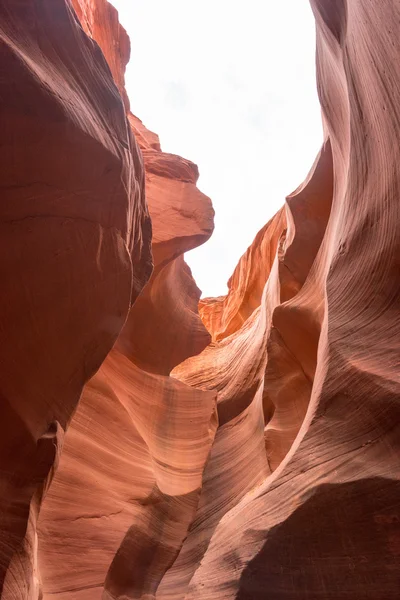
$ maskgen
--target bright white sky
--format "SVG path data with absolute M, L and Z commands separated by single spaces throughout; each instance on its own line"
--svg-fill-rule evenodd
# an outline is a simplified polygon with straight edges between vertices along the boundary
M 120 20 L 130 35 L 132 51 L 126 79 L 132 110 L 148 128 L 159 134 L 163 150 L 183 156 L 198 164 L 200 171 L 199 188 L 211 197 L 216 213 L 214 234 L 207 244 L 185 255 L 204 297 L 226 293 L 226 283 L 238 261 L 258 231 L 283 203 L 285 197 L 305 179 L 322 142 L 321 118 L 315 83 L 315 42 L 314 21 L 308 0 L 167 0 L 111 0 L 119 10 Z

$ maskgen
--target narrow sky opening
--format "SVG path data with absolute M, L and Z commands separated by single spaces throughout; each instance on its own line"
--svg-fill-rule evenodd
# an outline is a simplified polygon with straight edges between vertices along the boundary
M 304 180 L 322 143 L 321 117 L 315 82 L 315 23 L 308 0 L 286 0 L 282 2 L 267 0 L 176 0 L 112 0 L 131 39 L 132 53 L 126 76 L 126 84 L 132 110 L 148 127 L 159 134 L 163 150 L 183 156 L 198 164 L 200 171 L 199 188 L 211 197 L 216 213 L 214 234 L 207 244 L 185 255 L 204 297 L 226 294 L 226 283 L 238 261 L 258 231 L 282 205 L 286 196 Z

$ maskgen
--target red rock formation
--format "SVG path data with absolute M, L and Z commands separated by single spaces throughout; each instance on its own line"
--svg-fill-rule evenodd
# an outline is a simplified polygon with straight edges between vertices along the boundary
M 0 222 L 2 251 L 0 262 L 2 289 L 0 300 L 1 378 L 0 441 L 0 592 L 4 598 L 36 598 L 37 588 L 35 523 L 42 495 L 59 454 L 63 436 L 78 402 L 83 386 L 104 360 L 125 321 L 129 308 L 151 273 L 149 220 L 143 193 L 143 171 L 137 147 L 127 125 L 123 104 L 99 48 L 82 30 L 68 4 L 61 0 L 24 1 L 4 0 L 0 6 L 0 45 L 2 72 L 0 80 L 1 126 L 2 136 L 0 170 L 2 197 Z
M 260 304 L 263 291 L 272 269 L 279 242 L 285 236 L 286 221 L 284 209 L 281 209 L 258 233 L 252 244 L 241 258 L 232 276 L 228 282 L 228 294 L 222 297 L 201 299 L 199 305 L 199 312 L 204 323 L 212 335 L 213 341 L 221 340 L 239 330 Z
M 268 406 L 272 403 L 274 411 L 265 428 L 267 450 L 276 471 L 219 520 L 198 569 L 186 577 L 184 592 L 179 596 L 189 599 L 325 598 L 397 599 L 399 586 L 400 495 L 399 322 L 399 196 L 400 179 L 398 149 L 400 84 L 398 63 L 400 8 L 392 1 L 312 0 L 317 23 L 317 50 L 318 84 L 328 144 L 309 183 L 287 200 L 293 217 L 293 241 L 278 254 L 265 289 L 261 311 L 271 306 L 271 288 L 280 285 L 280 302 L 270 314 L 271 329 L 266 329 L 266 368 L 263 383 Z M 242 371 L 255 336 L 248 335 L 249 342 L 241 352 L 236 378 L 240 384 L 228 383 L 234 390 L 243 383 Z M 314 210 L 302 220 L 304 203 Z M 333 188 L 332 207 L 327 225 L 329 198 Z M 236 342 L 239 332 L 219 345 Z M 321 206 L 319 225 L 315 217 L 316 204 Z M 243 443 L 238 429 L 234 443 Z M 279 269 L 281 260 L 289 269 Z M 284 431 L 292 432 L 287 440 Z
M 319 329 L 317 309 L 309 319 L 310 308 L 318 307 L 318 291 L 311 269 L 320 245 L 329 215 L 332 187 L 331 151 L 328 141 L 324 146 L 307 180 L 287 201 L 286 207 L 259 232 L 252 245 L 240 260 L 226 298 L 214 302 L 205 300 L 203 306 L 209 323 L 215 322 L 218 333 L 222 323 L 239 321 L 240 316 L 232 316 L 239 305 L 243 315 L 247 312 L 252 314 L 235 333 L 210 346 L 201 354 L 178 366 L 173 373 L 186 383 L 205 390 L 217 390 L 219 426 L 205 472 L 198 513 L 178 559 L 163 580 L 157 598 L 184 598 L 220 520 L 254 489 L 264 483 L 286 455 L 298 433 L 307 411 L 315 368 Z M 275 241 L 274 261 L 267 275 L 263 294 L 254 310 L 255 297 L 232 285 L 235 280 L 251 288 L 252 277 L 240 277 L 253 269 L 260 274 L 260 265 L 267 265 L 271 255 L 271 244 L 264 241 L 276 238 L 277 222 L 281 232 L 280 240 Z M 314 218 L 314 227 L 305 227 L 306 219 Z M 305 300 L 307 294 L 315 305 L 311 307 Z M 215 306 L 217 315 L 215 320 L 211 312 Z M 288 297 L 293 301 L 282 303 Z
M 84 30 L 100 47 L 109 66 L 114 80 L 123 99 L 126 110 L 129 113 L 129 100 L 125 88 L 125 69 L 130 57 L 130 43 L 129 38 L 126 32 L 119 22 L 118 13 L 114 7 L 106 0 L 70 0 L 75 11 L 80 23 Z
M 197 310 L 199 294 L 182 254 L 206 240 L 212 232 L 212 204 L 196 187 L 197 168 L 187 160 L 161 152 L 159 141 L 129 110 L 123 79 L 130 48 L 115 11 L 105 0 L 73 0 L 84 30 L 98 41 L 123 99 L 131 129 L 142 151 L 145 165 L 147 198 L 153 223 L 154 274 L 134 305 L 129 309 L 129 280 L 138 291 L 144 281 L 148 255 L 141 256 L 141 231 L 147 227 L 142 195 L 130 196 L 124 177 L 141 176 L 139 155 L 128 133 L 125 153 L 112 135 L 101 138 L 100 148 L 91 142 L 100 131 L 93 124 L 108 123 L 110 93 L 119 108 L 112 127 L 124 122 L 120 101 L 98 50 L 64 9 L 77 40 L 96 53 L 98 70 L 90 70 L 90 95 L 78 97 L 92 121 L 82 122 L 61 94 L 51 98 L 69 119 L 61 127 L 50 111 L 28 113 L 27 122 L 7 104 L 14 134 L 39 124 L 51 146 L 53 128 L 58 134 L 57 142 L 78 174 L 74 198 L 51 190 L 54 210 L 68 211 L 68 230 L 53 232 L 46 212 L 41 227 L 22 214 L 12 221 L 17 230 L 4 239 L 13 251 L 4 263 L 8 289 L 1 331 L 7 332 L 3 363 L 14 378 L 6 392 L 0 456 L 9 461 L 2 470 L 1 517 L 0 565 L 7 576 L 2 599 L 37 598 L 41 586 L 45 600 L 220 599 L 397 600 L 399 581 L 400 464 L 399 355 L 399 153 L 398 146 L 400 83 L 398 70 L 400 9 L 390 0 L 311 0 L 317 23 L 318 86 L 325 128 L 325 142 L 307 179 L 256 237 L 230 279 L 228 296 L 200 301 L 201 322 Z M 104 359 L 129 311 L 126 322 L 112 350 L 85 388 L 68 430 L 58 468 L 44 499 L 35 540 L 36 519 L 44 482 L 61 450 L 54 442 L 63 434 L 84 383 Z M 124 190 L 111 205 L 99 171 L 111 144 L 123 168 L 113 185 Z M 45 55 L 54 62 L 53 81 L 71 90 L 72 61 L 86 73 L 81 49 L 59 64 L 50 44 Z M 46 71 L 35 52 L 25 53 L 17 68 L 38 69 L 28 89 L 43 96 Z M 26 195 L 40 215 L 48 199 L 45 185 L 34 191 L 13 183 L 7 192 Z M 54 153 L 50 184 L 64 190 L 72 172 Z M 16 51 L 17 35 L 12 22 L 1 30 L 8 54 Z M 42 31 L 56 21 L 48 0 L 40 1 Z M 100 335 L 102 319 L 120 309 L 119 319 L 106 339 Z M 80 226 L 81 210 L 96 206 L 99 234 L 93 237 L 91 212 Z M 9 162 L 1 175 L 25 181 L 25 170 Z M 43 183 L 44 155 L 28 154 Z M 43 357 L 32 351 L 36 343 L 50 351 Z M 74 141 L 87 152 L 69 156 Z M 28 283 L 27 264 L 39 280 Z M 57 31 L 57 42 L 68 34 L 69 28 Z M 77 136 L 85 127 L 90 129 L 88 139 Z M 24 543 L 29 507 L 32 516 Z M 99 95 L 105 104 L 90 104 Z
M 194 182 L 174 180 L 170 171 L 166 169 L 153 179 L 152 171 L 147 171 L 147 194 L 155 232 L 153 245 L 155 257 L 161 258 L 146 289 L 131 310 L 126 324 L 115 346 L 99 371 L 86 387 L 67 435 L 59 468 L 45 502 L 39 526 L 39 560 L 45 598 L 92 600 L 100 597 L 104 588 L 106 598 L 137 596 L 154 593 L 165 572 L 176 558 L 196 511 L 204 468 L 216 430 L 215 393 L 194 389 L 169 376 L 171 368 L 192 354 L 200 352 L 211 340 L 197 313 L 199 293 L 181 254 L 185 238 L 188 248 L 199 239 L 208 237 L 212 228 L 212 213 L 208 199 L 195 188 Z M 202 216 L 203 222 L 192 222 L 192 233 L 183 238 L 173 236 L 184 230 L 179 213 L 185 205 L 187 214 L 192 204 Z M 163 200 L 162 191 L 172 204 L 168 240 L 167 211 L 157 237 L 157 203 Z M 171 162 L 178 174 L 181 165 L 188 166 L 187 160 L 160 154 L 160 164 Z M 161 251 L 156 252 L 159 238 Z
M 142 150 L 146 172 L 146 194 L 153 226 L 153 254 L 155 266 L 152 278 L 131 311 L 115 346 L 99 371 L 86 387 L 66 438 L 59 468 L 45 501 L 39 524 L 39 563 L 44 598 L 86 600 L 103 597 L 137 597 L 154 593 L 165 572 L 175 560 L 195 514 L 202 483 L 203 472 L 216 429 L 215 392 L 196 390 L 169 376 L 171 369 L 191 355 L 201 352 L 210 343 L 210 336 L 198 316 L 199 291 L 183 258 L 183 253 L 208 239 L 213 229 L 213 212 L 210 200 L 195 187 L 199 172 L 194 164 L 180 157 L 161 152 L 158 137 L 148 131 L 138 119 L 129 112 L 129 122 Z M 114 17 L 114 8 L 100 2 L 85 6 L 88 32 L 96 36 L 106 56 L 113 49 L 112 34 L 126 40 Z M 105 26 L 111 10 L 113 33 Z M 116 81 L 123 82 L 123 75 L 117 72 Z

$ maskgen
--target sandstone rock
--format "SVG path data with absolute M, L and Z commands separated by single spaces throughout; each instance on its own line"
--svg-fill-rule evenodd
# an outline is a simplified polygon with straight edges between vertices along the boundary
M 162 578 L 177 556 L 197 509 L 204 468 L 216 430 L 215 392 L 197 390 L 169 376 L 171 369 L 191 355 L 201 352 L 210 343 L 210 336 L 197 313 L 200 293 L 183 258 L 183 253 L 208 239 L 213 229 L 213 211 L 210 200 L 197 189 L 198 170 L 195 164 L 180 157 L 161 152 L 158 137 L 147 129 L 134 115 L 128 112 L 128 120 L 143 153 L 146 175 L 146 195 L 152 220 L 154 271 L 148 284 L 131 311 L 115 346 L 98 372 L 87 385 L 66 437 L 59 468 L 44 504 L 39 523 L 39 563 L 44 598 L 91 600 L 96 598 L 137 597 L 154 594 Z M 107 19 L 114 9 L 102 2 L 85 5 L 86 22 L 91 24 L 88 32 L 95 35 L 106 56 L 112 47 Z M 121 37 L 120 29 L 113 20 L 113 32 Z M 116 81 L 123 82 L 123 78 L 117 69 Z
M 326 166 L 318 177 L 318 167 L 307 186 L 288 199 L 296 231 L 292 243 L 281 255 L 290 268 L 279 275 L 283 302 L 271 313 L 272 327 L 268 336 L 264 391 L 276 410 L 266 426 L 267 452 L 272 453 L 275 473 L 248 494 L 219 521 L 201 563 L 185 591 L 185 598 L 190 599 L 322 598 L 336 600 L 345 598 L 395 600 L 398 596 L 399 574 L 400 469 L 399 436 L 400 421 L 398 368 L 399 364 L 399 196 L 398 103 L 400 92 L 398 61 L 400 8 L 391 1 L 376 2 L 313 0 L 312 5 L 316 16 L 318 84 L 327 138 L 332 148 L 332 164 L 329 169 L 329 149 L 325 145 Z M 301 227 L 302 208 L 315 180 L 323 204 L 318 236 L 313 212 Z M 292 430 L 299 409 L 294 443 L 279 450 L 284 429 Z M 306 279 L 299 272 L 304 241 L 309 262 L 316 256 Z M 315 254 L 327 220 L 332 170 L 334 180 L 331 212 L 319 251 Z M 313 249 L 306 243 L 310 229 Z M 303 284 L 297 294 L 293 282 Z
M 125 69 L 130 57 L 130 40 L 125 30 L 119 22 L 117 10 L 106 0 L 70 0 L 75 11 L 80 24 L 89 37 L 96 41 L 101 49 L 111 71 L 114 80 L 123 99 L 126 111 L 129 112 L 129 100 L 125 88 Z
M 311 0 L 317 23 L 318 83 L 326 140 L 305 182 L 287 198 L 284 207 L 262 228 L 236 268 L 225 297 L 201 300 L 197 288 L 182 254 L 210 237 L 214 220 L 210 200 L 197 189 L 198 168 L 185 159 L 161 152 L 159 138 L 131 113 L 124 87 L 124 72 L 130 46 L 113 8 L 104 0 L 72 0 L 83 28 L 102 47 L 117 88 L 96 44 L 85 35 L 62 0 L 41 0 L 33 9 L 41 25 L 22 40 L 17 34 L 31 21 L 10 2 L 0 29 L 11 73 L 29 83 L 26 94 L 5 87 L 5 139 L 15 140 L 16 163 L 9 149 L 0 168 L 7 190 L 4 214 L 4 276 L 7 292 L 1 299 L 2 365 L 6 374 L 1 428 L 0 565 L 6 578 L 1 598 L 61 600 L 197 600 L 316 599 L 398 600 L 400 500 L 399 317 L 399 76 L 398 69 L 400 9 L 390 0 Z M 132 306 L 149 272 L 149 227 L 143 195 L 141 159 L 145 165 L 147 199 L 153 224 L 154 273 Z M 43 33 L 60 23 L 51 46 Z M 91 375 L 74 412 L 82 387 Z M 72 31 L 77 43 L 67 44 Z M 57 152 L 70 157 L 65 164 Z
M 1 371 L 0 446 L 0 589 L 3 598 L 36 598 L 38 586 L 35 525 L 42 495 L 57 461 L 64 433 L 75 409 L 84 385 L 104 360 L 124 323 L 129 308 L 151 273 L 150 242 L 150 224 L 143 191 L 143 172 L 137 148 L 128 128 L 123 103 L 99 48 L 82 30 L 68 4 L 62 0 L 43 0 L 36 2 L 3 0 L 0 7 L 0 46 L 2 75 L 0 81 L 1 128 L 0 171 L 2 194 L 0 221 L 1 237 L 0 355 Z
M 151 171 L 146 173 L 147 196 L 155 233 L 153 247 L 160 241 L 161 250 L 155 253 L 155 270 L 144 291 L 129 313 L 128 320 L 113 349 L 98 372 L 87 385 L 66 437 L 60 465 L 42 510 L 39 526 L 39 558 L 45 598 L 93 600 L 104 592 L 104 598 L 154 595 L 162 578 L 177 556 L 197 508 L 204 470 L 216 429 L 215 392 L 197 390 L 169 376 L 171 369 L 189 356 L 202 351 L 211 340 L 198 315 L 197 306 L 200 294 L 180 253 L 211 234 L 213 215 L 209 199 L 195 188 L 195 179 L 180 184 L 166 168 L 153 182 Z M 159 205 L 163 202 L 164 192 L 172 207 L 162 221 L 161 234 L 157 235 Z M 183 158 L 165 156 L 164 160 L 178 171 Z M 197 211 L 197 221 L 193 218 L 191 228 L 189 218 L 192 202 Z M 186 227 L 188 235 L 176 237 Z M 186 215 L 180 216 L 187 204 Z

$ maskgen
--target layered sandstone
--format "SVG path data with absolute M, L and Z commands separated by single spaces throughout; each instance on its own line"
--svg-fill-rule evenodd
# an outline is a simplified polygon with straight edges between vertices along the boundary
M 69 4 L 62 0 L 24 1 L 4 0 L 0 6 L 0 90 L 1 148 L 0 173 L 2 192 L 0 224 L 1 232 L 0 361 L 1 369 L 0 450 L 0 588 L 4 598 L 37 598 L 39 585 L 36 522 L 41 499 L 60 454 L 64 433 L 76 408 L 83 386 L 101 365 L 115 341 L 133 303 L 151 273 L 150 222 L 144 195 L 144 173 L 138 148 L 128 126 L 122 100 L 99 46 L 85 34 Z
M 326 139 L 306 180 L 286 201 L 282 209 L 262 228 L 232 275 L 226 297 L 202 300 L 182 254 L 210 237 L 214 220 L 210 200 L 196 188 L 197 167 L 183 158 L 161 152 L 159 140 L 131 113 L 123 81 L 130 43 L 113 8 L 104 0 L 73 0 L 74 12 L 67 0 L 9 1 L 0 10 L 0 30 L 6 77 L 2 96 L 6 146 L 0 170 L 6 192 L 2 217 L 4 252 L 1 261 L 7 293 L 1 299 L 2 371 L 0 564 L 4 585 L 0 595 L 7 600 L 194 599 L 316 599 L 398 600 L 400 519 L 399 242 L 399 129 L 400 81 L 398 64 L 400 9 L 390 0 L 311 0 L 317 23 L 317 72 Z M 153 229 L 152 248 L 154 271 L 146 287 L 140 292 L 150 273 L 150 229 L 144 187 Z
M 100 369 L 86 387 L 66 437 L 60 464 L 42 509 L 38 528 L 39 536 L 38 559 L 44 598 L 90 600 L 95 598 L 138 597 L 155 594 L 160 581 L 177 556 L 196 512 L 204 468 L 216 430 L 215 392 L 198 390 L 170 377 L 170 371 L 185 359 L 202 351 L 210 343 L 210 336 L 197 313 L 200 293 L 183 258 L 183 253 L 206 241 L 213 231 L 213 211 L 210 200 L 197 189 L 198 169 L 193 163 L 180 157 L 162 152 L 157 136 L 146 129 L 139 119 L 129 112 L 129 105 L 125 102 L 130 126 L 139 144 L 145 167 L 146 196 L 153 228 L 152 249 L 154 269 L 151 279 L 131 310 L 117 342 Z M 110 64 L 115 80 L 123 91 L 123 73 L 129 53 L 126 49 L 126 35 L 118 24 L 115 9 L 105 1 L 78 5 L 78 14 L 85 15 L 84 26 L 89 34 L 95 36 Z M 113 40 L 117 39 L 118 61 L 113 54 Z
M 318 86 L 327 138 L 321 156 L 307 184 L 287 199 L 287 234 L 275 257 L 258 314 L 254 311 L 243 327 L 196 359 L 200 366 L 179 367 L 181 376 L 206 389 L 222 382 L 215 368 L 208 369 L 206 381 L 197 373 L 211 362 L 205 353 L 215 353 L 229 373 L 217 398 L 226 403 L 225 390 L 243 394 L 245 377 L 252 386 L 255 357 L 248 359 L 264 328 L 263 362 L 256 368 L 264 398 L 264 429 L 267 455 L 273 474 L 251 490 L 215 523 L 205 553 L 196 551 L 197 570 L 186 567 L 185 591 L 179 596 L 188 599 L 332 599 L 397 599 L 399 586 L 400 458 L 399 299 L 399 123 L 400 75 L 398 66 L 400 7 L 392 1 L 312 0 L 317 26 L 317 58 Z M 208 323 L 214 323 L 217 337 L 225 332 L 224 314 L 238 314 L 238 304 L 231 291 L 220 316 L 218 304 L 204 303 Z M 234 343 L 241 349 L 236 369 L 221 357 Z M 234 443 L 244 443 L 239 428 Z M 249 341 L 242 346 L 238 340 L 245 335 Z M 218 430 L 215 445 L 221 436 L 224 426 Z M 250 406 L 259 401 L 255 395 Z M 254 333 L 244 333 L 251 326 Z
M 116 344 L 98 372 L 87 385 L 66 437 L 59 468 L 46 498 L 39 523 L 39 560 L 45 598 L 91 600 L 95 598 L 142 597 L 155 594 L 160 581 L 177 556 L 196 513 L 204 469 L 217 427 L 215 391 L 198 390 L 170 376 L 171 369 L 188 357 L 200 352 L 210 343 L 210 336 L 199 318 L 197 307 L 200 293 L 183 258 L 183 252 L 208 238 L 213 228 L 213 213 L 210 201 L 194 186 L 198 176 L 197 169 L 191 162 L 142 145 L 146 168 L 146 193 L 154 230 L 153 241 L 154 270 L 151 279 L 131 310 Z

